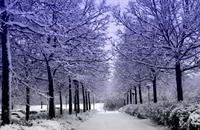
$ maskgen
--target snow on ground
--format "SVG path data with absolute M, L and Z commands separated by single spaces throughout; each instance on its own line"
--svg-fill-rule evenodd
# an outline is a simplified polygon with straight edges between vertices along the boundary
M 83 123 L 79 126 L 77 130 L 169 130 L 165 127 L 157 126 L 152 123 L 151 122 L 150 120 L 146 119 L 138 119 L 136 118 L 123 113 L 115 112 L 107 112 L 105 113 L 102 112 L 97 114 L 87 121 Z
M 37 111 L 44 110 L 48 110 L 47 105 L 43 105 L 41 109 L 41 105 L 31 105 L 30 108 L 31 111 Z M 104 109 L 103 110 L 104 103 L 95 103 L 94 107 L 92 103 L 91 105 L 91 108 L 94 109 L 95 107 L 95 110 L 99 111 L 103 111 Z M 25 110 L 25 106 L 21 105 L 16 105 L 14 109 L 17 110 L 22 109 L 20 110 Z M 70 107 L 67 105 L 68 106 L 64 105 L 63 104 L 63 109 L 67 109 L 66 108 L 68 109 Z M 56 104 L 55 106 L 58 110 L 60 107 L 60 105 Z M 83 104 L 80 104 L 80 109 L 83 109 Z
M 95 112 L 96 111 L 90 111 L 92 112 L 87 112 L 78 114 L 77 117 L 74 115 L 64 115 L 60 118 L 56 118 L 52 120 L 45 119 L 41 119 L 31 120 L 29 124 L 32 124 L 32 126 L 24 126 L 17 124 L 13 124 L 0 127 L 0 130 L 69 130 L 74 129 L 82 122 L 90 118 Z
M 30 120 L 31 121 L 27 124 L 31 124 L 31 126 L 24 126 L 17 124 L 8 125 L 0 127 L 0 130 L 69 130 L 74 129 L 82 122 L 90 118 L 95 112 L 96 111 L 92 111 L 90 112 L 82 113 L 77 115 L 77 117 L 74 115 L 70 115 L 66 114 L 64 115 L 60 118 L 56 118 L 52 120 L 42 119 L 40 119 Z M 40 112 L 42 110 L 48 110 L 46 105 L 43 105 L 42 109 L 40 105 L 34 105 L 30 106 L 30 108 L 31 111 L 36 111 Z M 92 108 L 95 108 L 95 110 L 99 111 L 103 111 L 103 103 L 96 103 L 94 107 L 92 104 Z M 19 106 L 15 106 L 15 109 L 12 111 L 15 111 L 15 113 L 20 113 L 16 111 L 23 110 L 25 110 L 25 106 L 23 106 L 17 105 Z M 57 110 L 59 110 L 59 105 L 56 105 Z M 66 105 L 63 105 L 63 109 L 66 109 Z M 16 123 L 19 119 L 16 119 Z M 81 107 L 82 109 L 82 104 Z M 20 114 L 22 114 L 21 112 Z M 43 114 L 45 114 L 44 112 Z M 37 116 L 36 117 L 37 119 Z

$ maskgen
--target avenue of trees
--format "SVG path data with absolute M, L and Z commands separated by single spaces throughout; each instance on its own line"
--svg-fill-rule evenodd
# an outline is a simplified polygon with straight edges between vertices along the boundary
M 2 113 L 1 115 L 2 125 L 11 123 L 11 104 L 14 105 L 18 102 L 26 104 L 26 120 L 30 119 L 29 118 L 30 105 L 40 99 L 42 105 L 46 98 L 49 102 L 49 118 L 55 118 L 55 95 L 59 95 L 61 107 L 63 97 L 69 100 L 69 113 L 72 114 L 72 104 L 75 104 L 75 111 L 76 113 L 80 112 L 80 99 L 83 100 L 84 106 L 84 111 L 91 109 L 91 98 L 93 89 L 97 86 L 96 82 L 106 78 L 106 74 L 109 72 L 108 56 L 104 49 L 107 39 L 106 32 L 109 21 L 109 17 L 108 13 L 109 9 L 104 0 L 96 4 L 95 0 L 44 0 L 40 1 L 36 0 L 0 0 L 0 27 L 1 61 L 2 63 L 0 67 L 2 84 Z M 62 114 L 62 106 L 61 108 L 60 114 Z
M 120 9 L 119 5 L 113 8 L 113 15 L 116 24 L 122 27 L 123 29 L 118 30 L 118 35 L 119 39 L 115 45 L 116 54 L 115 69 L 115 81 L 119 91 L 124 87 L 122 96 L 125 104 L 133 102 L 132 96 L 135 96 L 135 103 L 143 103 L 142 91 L 150 89 L 153 95 L 152 99 L 155 104 L 158 101 L 157 92 L 158 87 L 164 86 L 162 82 L 161 86 L 162 79 L 168 79 L 167 84 L 162 91 L 170 91 L 169 86 L 175 82 L 177 99 L 175 100 L 181 101 L 184 99 L 183 88 L 188 86 L 183 86 L 183 81 L 187 80 L 187 76 L 195 75 L 198 70 L 199 64 L 200 41 L 199 37 L 200 27 L 200 0 L 134 0 L 129 2 L 125 9 Z M 137 101 L 137 96 L 140 99 Z

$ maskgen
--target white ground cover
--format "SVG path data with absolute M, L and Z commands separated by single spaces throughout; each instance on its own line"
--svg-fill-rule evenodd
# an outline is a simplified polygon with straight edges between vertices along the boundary
M 81 113 L 77 115 L 77 117 L 74 115 L 68 115 L 66 114 L 59 118 L 56 118 L 52 120 L 45 119 L 41 119 L 31 120 L 29 124 L 33 124 L 30 126 L 25 126 L 17 124 L 13 124 L 0 127 L 0 130 L 72 130 L 76 128 L 80 123 L 90 118 L 95 112 L 96 111 L 91 111 L 89 112 Z
M 85 122 L 80 125 L 77 130 L 169 130 L 165 127 L 158 126 L 154 124 L 149 120 L 147 119 L 137 119 L 136 117 L 130 116 L 126 114 L 117 112 L 109 112 L 103 113 L 103 112 L 95 115 L 91 118 Z

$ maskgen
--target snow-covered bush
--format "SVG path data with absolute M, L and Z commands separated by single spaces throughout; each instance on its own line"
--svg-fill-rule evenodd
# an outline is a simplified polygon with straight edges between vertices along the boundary
M 139 118 L 146 118 L 150 119 L 156 123 L 161 125 L 165 125 L 169 126 L 172 130 L 198 130 L 199 127 L 200 129 L 200 105 L 196 104 L 197 103 L 181 102 L 160 102 L 156 104 L 151 104 L 131 105 L 127 105 L 120 109 L 121 112 L 124 112 L 131 115 L 136 116 Z

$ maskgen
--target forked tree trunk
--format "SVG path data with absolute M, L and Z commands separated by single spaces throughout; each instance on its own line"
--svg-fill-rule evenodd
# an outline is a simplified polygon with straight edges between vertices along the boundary
M 60 115 L 64 114 L 63 113 L 63 109 L 62 105 L 63 107 L 62 100 L 62 91 L 59 91 L 59 95 L 60 103 Z
M 180 66 L 180 64 L 178 61 L 175 66 L 176 76 L 177 91 L 177 97 L 178 101 L 182 101 L 183 99 L 182 83 L 182 74 Z
M 71 78 L 69 76 L 69 114 L 72 114 L 72 105 L 73 107 L 72 98 L 72 93 L 71 82 Z
M 10 124 L 11 110 L 10 111 L 11 107 L 11 99 L 11 84 L 12 76 L 11 69 L 12 71 L 11 56 L 10 51 L 9 34 L 9 29 L 8 24 L 5 23 L 8 22 L 9 18 L 9 16 L 6 11 L 5 11 L 1 13 L 1 28 L 0 35 L 2 50 L 1 48 L 2 54 L 2 113 L 1 117 L 2 121 L 2 125 L 9 124 Z M 1 10 L 2 10 L 6 9 L 6 4 L 4 4 L 8 1 L 4 0 L 0 0 L 0 6 Z
M 139 95 L 140 103 L 141 105 L 143 102 L 142 97 L 141 84 L 140 82 L 138 86 L 139 91 Z

